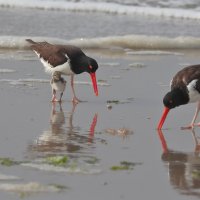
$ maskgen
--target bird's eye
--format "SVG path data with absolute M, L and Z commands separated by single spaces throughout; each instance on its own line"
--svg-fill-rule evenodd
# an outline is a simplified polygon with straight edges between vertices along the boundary
M 172 104 L 174 102 L 171 100 L 169 100 L 169 103 Z
M 92 69 L 92 66 L 90 65 L 87 67 L 90 69 Z

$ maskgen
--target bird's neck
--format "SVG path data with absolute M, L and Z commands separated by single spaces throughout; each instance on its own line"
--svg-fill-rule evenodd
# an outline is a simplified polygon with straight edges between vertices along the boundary
M 81 56 L 77 59 L 73 60 L 71 60 L 71 68 L 72 70 L 75 74 L 79 74 L 87 71 L 88 63 L 88 57 L 84 55 L 85 56 Z
M 176 99 L 177 105 L 177 106 L 186 104 L 188 103 L 190 99 L 189 98 L 189 94 L 186 88 L 176 88 L 174 89 L 170 92 L 174 93 Z

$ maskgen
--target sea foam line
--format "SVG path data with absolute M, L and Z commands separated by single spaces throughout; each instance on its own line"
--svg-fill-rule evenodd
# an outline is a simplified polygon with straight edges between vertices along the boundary
M 122 36 L 114 36 L 98 38 L 84 39 L 79 39 L 71 40 L 70 43 L 87 48 L 97 48 L 114 47 L 118 47 L 134 49 L 191 49 L 200 48 L 200 38 L 195 37 L 183 36 L 172 38 L 160 36 L 135 35 L 126 35 Z
M 119 47 L 125 49 L 133 49 L 154 50 L 158 50 L 181 49 L 200 49 L 200 38 L 196 37 L 183 36 L 172 38 L 160 36 L 135 35 L 125 35 L 123 36 L 115 36 L 96 38 L 86 38 L 70 40 L 65 40 L 56 38 L 44 37 L 30 37 L 35 41 L 45 41 L 49 42 L 53 44 L 70 44 L 78 46 L 82 48 L 90 49 L 95 48 L 108 48 Z M 0 48 L 9 49 L 26 49 L 30 48 L 30 44 L 26 40 L 29 36 L 0 36 Z
M 23 85 L 23 86 L 28 84 L 31 83 L 39 83 L 41 84 L 46 83 L 44 84 L 51 82 L 47 79 L 36 79 L 26 78 L 24 79 L 0 79 L 0 82 L 4 83 L 8 83 L 12 85 Z M 74 81 L 74 84 L 81 85 L 92 85 L 92 83 L 91 82 L 83 81 Z M 97 85 L 99 86 L 106 87 L 111 85 L 108 83 L 101 82 L 97 81 Z
M 35 193 L 42 192 L 60 192 L 61 190 L 60 188 L 55 186 L 56 185 L 45 185 L 35 182 L 30 182 L 28 183 L 0 183 L 0 190 L 4 191 L 15 192 L 22 193 L 22 194 L 26 193 L 30 193 L 37 192 Z
M 19 7 L 35 9 L 56 10 L 76 11 L 87 12 L 101 12 L 114 14 L 139 15 L 149 16 L 162 17 L 168 17 L 186 19 L 200 19 L 200 12 L 192 10 L 177 9 L 171 8 L 164 8 L 144 7 L 140 7 L 128 5 L 121 5 L 116 3 L 94 2 L 75 2 L 59 1 L 45 0 L 47 1 L 35 0 L 19 0 L 21 1 L 13 0 L 0 0 L 0 6 L 3 7 Z

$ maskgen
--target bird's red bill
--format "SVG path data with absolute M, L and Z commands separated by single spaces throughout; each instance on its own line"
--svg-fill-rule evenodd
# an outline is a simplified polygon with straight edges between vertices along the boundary
M 165 107 L 163 111 L 163 113 L 158 125 L 157 129 L 160 130 L 161 130 L 166 118 L 168 113 L 170 109 L 166 107 Z
M 94 90 L 94 91 L 96 95 L 97 97 L 98 95 L 98 89 L 96 79 L 96 74 L 94 73 L 90 73 L 91 78 Z

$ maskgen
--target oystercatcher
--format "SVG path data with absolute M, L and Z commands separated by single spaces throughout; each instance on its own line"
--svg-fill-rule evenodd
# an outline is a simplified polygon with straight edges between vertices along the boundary
M 78 103 L 80 100 L 76 97 L 74 87 L 74 75 L 79 74 L 85 72 L 89 73 L 92 81 L 94 91 L 97 97 L 98 95 L 98 90 L 95 73 L 98 68 L 98 65 L 95 59 L 89 57 L 85 55 L 81 49 L 75 46 L 69 45 L 55 45 L 45 42 L 35 42 L 31 39 L 27 39 L 25 40 L 32 44 L 31 47 L 33 51 L 37 54 L 40 60 L 44 66 L 46 72 L 53 74 L 53 72 L 58 71 L 65 75 L 70 75 L 71 77 L 71 86 L 73 94 L 73 98 L 72 101 Z
M 61 76 L 61 72 L 57 71 L 55 71 L 52 76 L 52 78 L 50 82 L 52 89 L 52 102 L 57 102 L 55 101 L 61 102 L 61 101 L 63 94 L 64 91 L 66 86 L 66 82 L 64 78 L 62 77 Z M 60 92 L 60 96 L 59 100 L 57 99 L 56 94 L 57 91 Z
M 186 67 L 178 72 L 173 78 L 171 82 L 171 91 L 166 94 L 163 99 L 164 108 L 162 116 L 157 127 L 157 129 L 162 129 L 162 127 L 164 123 L 168 113 L 170 109 L 172 109 L 178 106 L 190 103 L 197 102 L 197 106 L 195 114 L 189 126 L 183 127 L 181 128 L 183 129 L 187 129 L 192 128 L 197 125 L 200 125 L 200 123 L 196 124 L 195 124 L 198 114 L 200 110 L 200 65 L 196 65 L 192 66 Z

